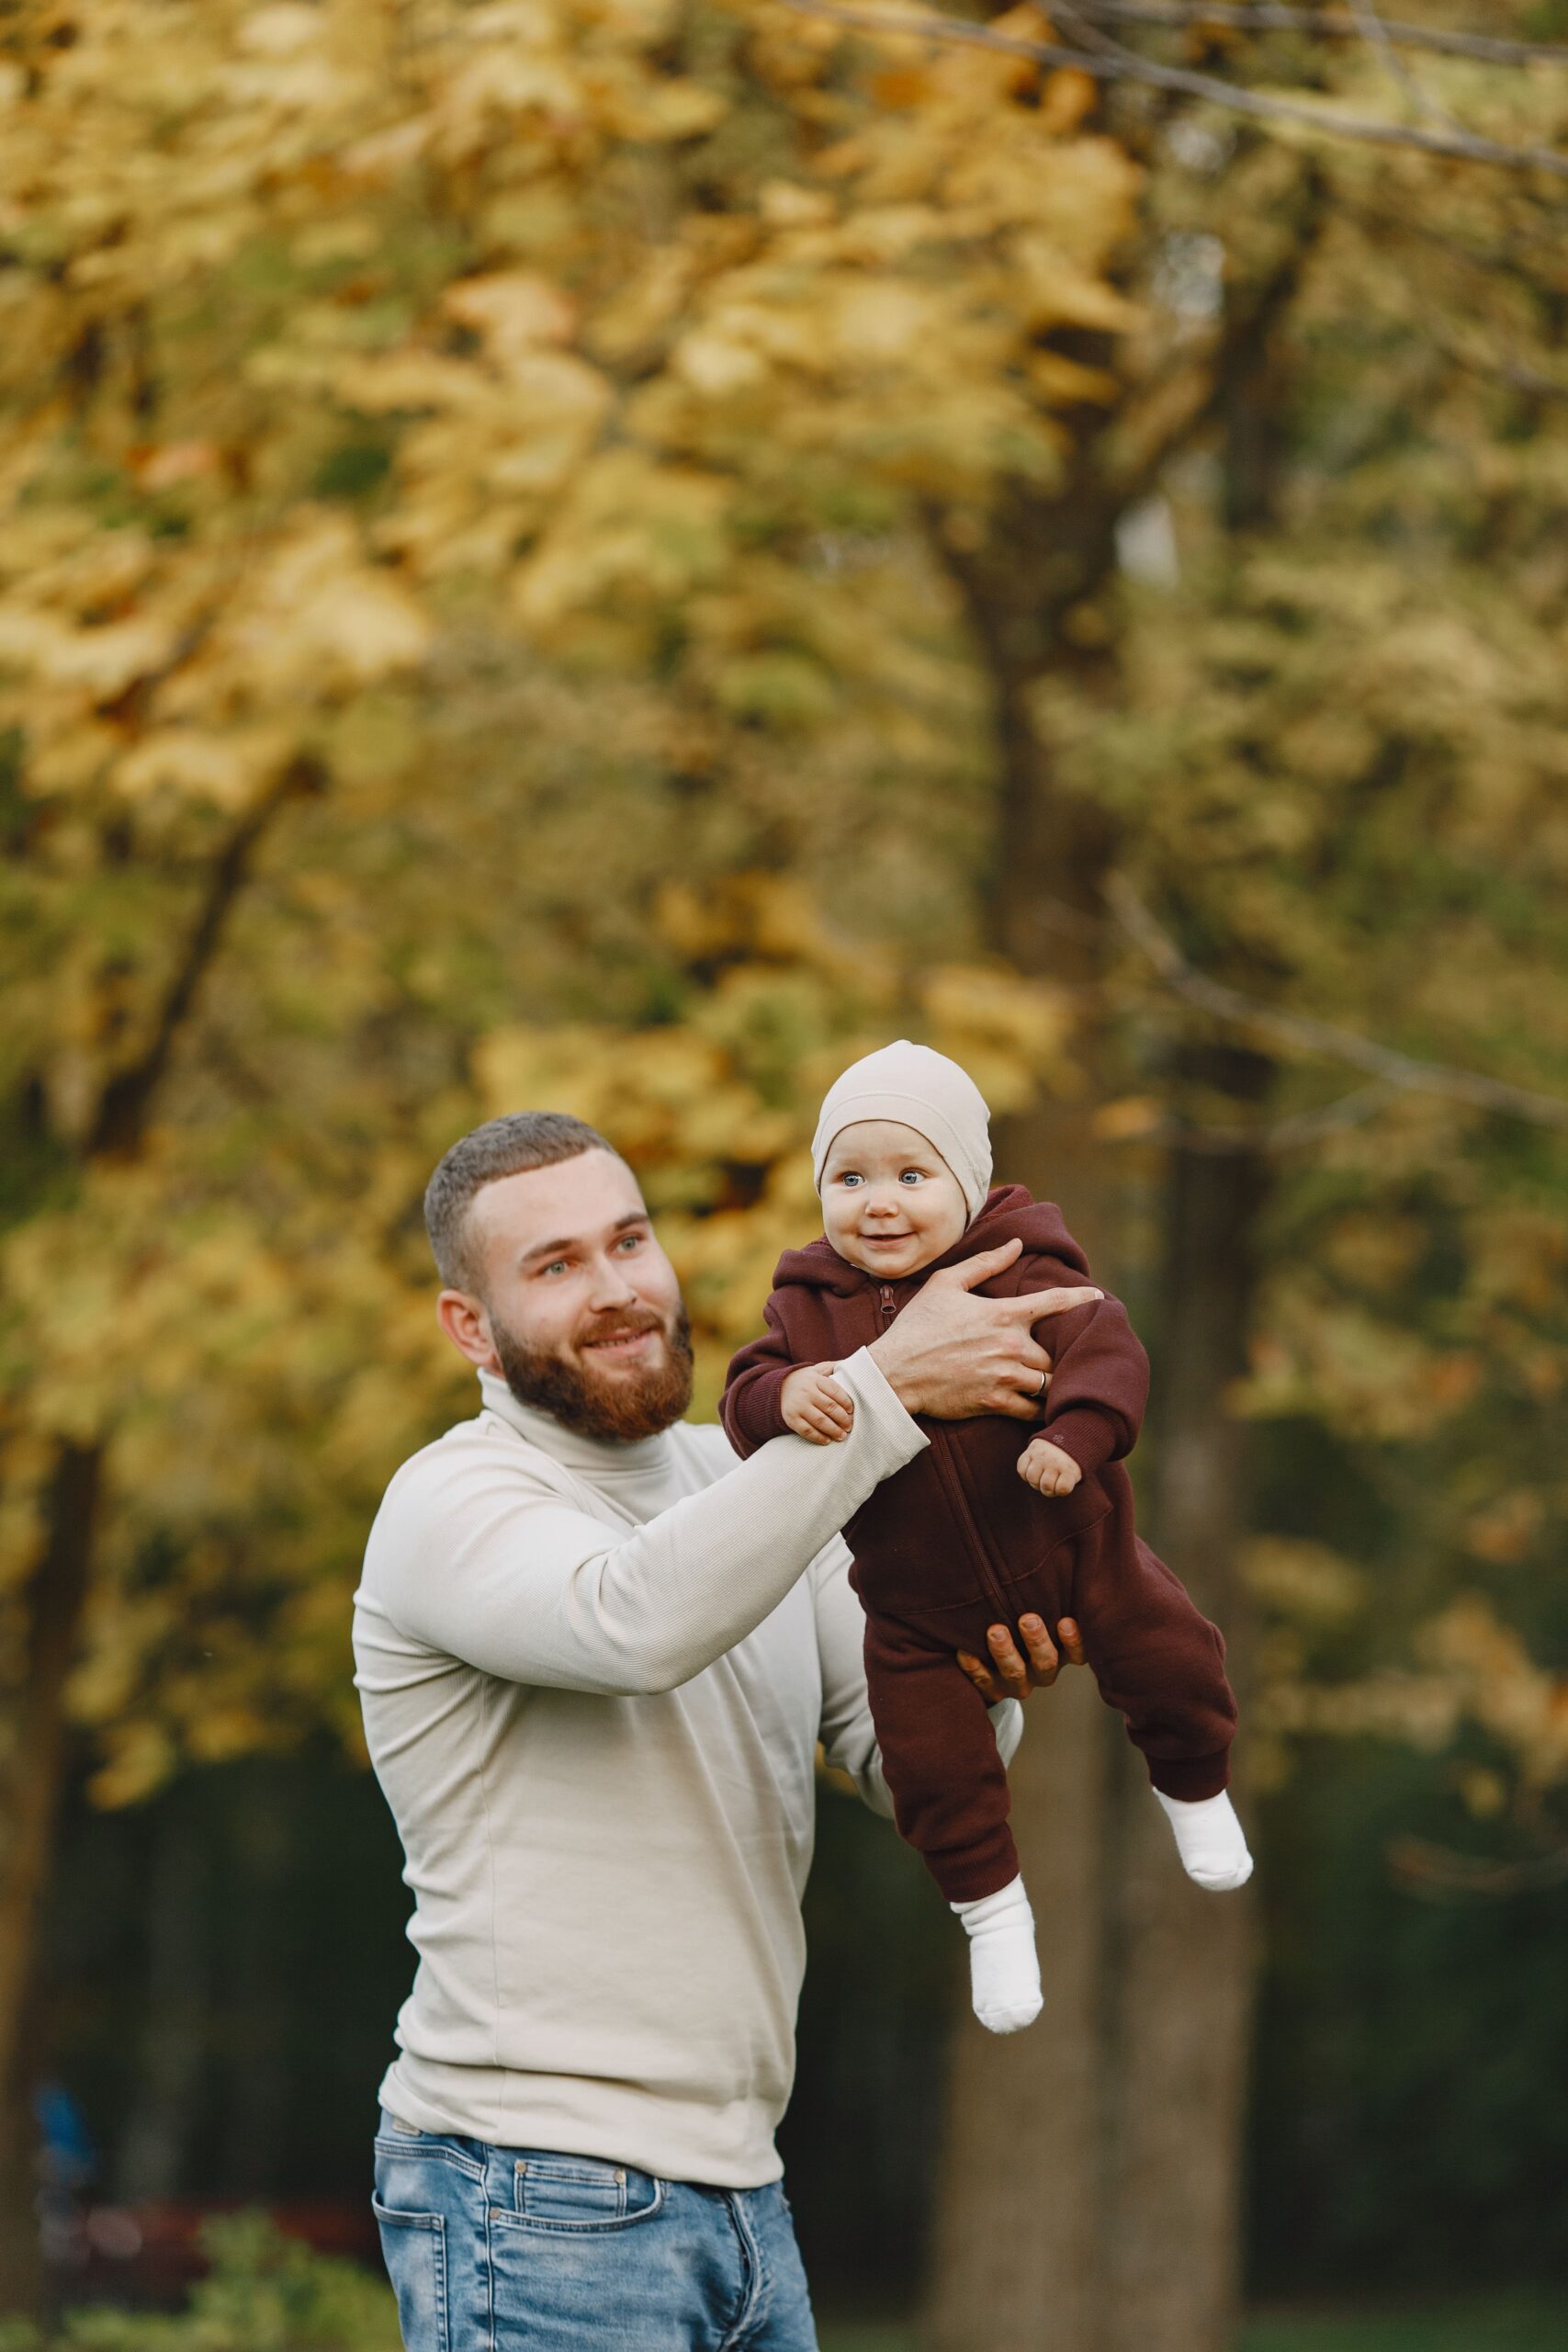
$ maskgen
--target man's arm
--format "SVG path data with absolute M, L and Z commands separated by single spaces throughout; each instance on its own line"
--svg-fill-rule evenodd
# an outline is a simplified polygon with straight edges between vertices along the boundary
M 845 1362 L 840 1376 L 856 1405 L 852 1434 L 835 1447 L 815 1447 L 791 1435 L 774 1442 L 710 1487 L 631 1530 L 545 1497 L 501 1447 L 480 1465 L 463 1448 L 433 1449 L 410 1466 L 412 1490 L 395 1482 L 372 1533 L 359 1600 L 422 1645 L 511 1681 L 611 1695 L 654 1694 L 688 1681 L 741 1640 L 774 1609 L 817 1554 L 876 1487 L 929 1442 L 864 1351 Z
M 635 1530 L 614 1529 L 596 1516 L 547 1498 L 501 1452 L 482 1468 L 460 1450 L 430 1449 L 395 1480 L 372 1532 L 357 1603 L 428 1648 L 513 1681 L 614 1695 L 660 1692 L 693 1678 L 748 1634 L 778 1604 L 814 1555 L 887 1477 L 928 1443 L 910 1415 L 922 1409 L 956 1419 L 1001 1410 L 1030 1419 L 1047 1357 L 1029 1335 L 1032 1318 L 1093 1294 L 1082 1291 L 1001 1300 L 971 1296 L 966 1285 L 1006 1269 L 1019 1253 L 1016 1240 L 933 1278 L 887 1336 L 840 1364 L 839 1376 L 856 1406 L 852 1430 L 843 1443 L 818 1448 L 791 1434 L 775 1440 L 726 1477 Z
M 820 1733 L 826 1762 L 848 1774 L 868 1808 L 891 1820 L 894 1808 L 885 1780 L 869 1704 L 863 1662 L 864 1615 L 849 1578 L 850 1555 L 840 1540 L 834 1540 L 813 1565 L 812 1577 L 823 1694 Z M 1013 1696 L 1004 1695 L 988 1708 L 1003 1764 L 1010 1765 L 1023 1734 L 1023 1710 Z
M 1079 1284 L 1029 1290 L 1006 1297 L 976 1297 L 976 1285 L 1004 1274 L 1020 1258 L 1022 1241 L 1016 1238 L 931 1276 L 908 1306 L 866 1352 L 879 1364 L 908 1411 L 945 1419 L 999 1414 L 1035 1422 L 1052 1368 L 1052 1358 L 1032 1335 L 1034 1323 L 1099 1301 L 1105 1295 L 1097 1286 Z

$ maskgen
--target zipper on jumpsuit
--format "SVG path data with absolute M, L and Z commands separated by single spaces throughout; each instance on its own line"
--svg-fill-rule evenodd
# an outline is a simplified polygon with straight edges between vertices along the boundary
M 975 1566 L 993 1604 L 1006 1619 L 1007 1606 L 1000 1586 L 976 1534 L 969 1507 L 945 1457 L 944 1442 L 940 1429 L 931 1433 L 931 1458 L 953 1514 L 961 1530 Z M 880 1316 L 885 1328 L 895 1318 L 898 1305 L 890 1284 L 880 1285 Z

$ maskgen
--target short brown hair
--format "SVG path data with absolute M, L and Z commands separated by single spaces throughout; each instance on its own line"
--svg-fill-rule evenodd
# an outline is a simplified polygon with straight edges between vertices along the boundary
M 490 1120 L 460 1138 L 446 1151 L 431 1177 L 423 1197 L 424 1223 L 443 1285 L 479 1295 L 481 1271 L 470 1244 L 468 1215 L 476 1195 L 487 1184 L 513 1175 L 564 1161 L 596 1148 L 619 1156 L 599 1132 L 571 1114 L 544 1111 L 513 1113 Z

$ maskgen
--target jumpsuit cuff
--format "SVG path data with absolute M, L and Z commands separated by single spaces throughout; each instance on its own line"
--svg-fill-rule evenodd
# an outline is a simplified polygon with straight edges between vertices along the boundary
M 728 1392 L 720 1399 L 719 1417 L 733 1449 L 745 1459 L 773 1438 L 787 1433 L 782 1408 L 783 1387 L 795 1366 L 789 1364 L 763 1371 L 745 1379 L 735 1392 Z
M 1087 1476 L 1094 1474 L 1117 1453 L 1120 1434 L 1117 1419 L 1093 1408 L 1079 1407 L 1064 1411 L 1055 1421 L 1048 1420 L 1032 1433 L 1057 1445 L 1074 1460 Z
M 1199 1802 L 1221 1793 L 1228 1784 L 1229 1748 L 1207 1757 L 1183 1759 L 1149 1759 L 1150 1781 L 1158 1792 L 1179 1802 Z

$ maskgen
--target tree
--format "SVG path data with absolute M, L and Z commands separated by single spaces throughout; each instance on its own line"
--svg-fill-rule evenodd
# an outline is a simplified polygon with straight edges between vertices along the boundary
M 1042 475 L 1058 461 L 1041 323 L 1093 306 L 1132 186 L 1112 142 L 1075 137 L 1076 85 L 1024 107 L 981 169 L 974 133 L 1028 72 L 981 61 L 929 119 L 840 53 L 759 13 L 333 5 L 71 7 L 49 1 L 6 18 L 0 202 L 9 252 L 0 670 L 16 1006 L 6 1074 L 18 1136 L 3 1258 L 12 1833 L 0 1861 L 0 2104 L 6 2121 L 8 2294 L 27 2270 L 27 2003 L 71 1717 L 99 1725 L 98 1795 L 129 1802 L 174 1768 L 344 1720 L 344 1590 L 378 1481 L 450 1396 L 413 1282 L 418 1185 L 441 1143 L 473 1114 L 468 1052 L 503 1012 L 641 1015 L 682 1002 L 682 954 L 658 929 L 653 884 L 676 855 L 699 880 L 759 860 L 818 872 L 852 843 L 866 894 L 891 870 L 944 903 L 940 858 L 881 851 L 868 810 L 895 777 L 905 808 L 974 775 L 961 735 L 970 695 L 937 584 L 897 534 L 916 489 L 964 492 L 1007 462 Z M 461 758 L 466 789 L 435 795 L 427 773 Z

